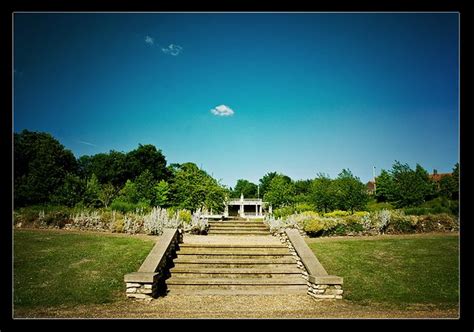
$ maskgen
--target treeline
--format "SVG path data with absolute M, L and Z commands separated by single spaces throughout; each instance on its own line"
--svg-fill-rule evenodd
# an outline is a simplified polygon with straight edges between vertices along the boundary
M 458 208 L 459 182 L 459 163 L 455 164 L 451 175 L 447 174 L 438 179 L 430 176 L 428 172 L 421 166 L 417 164 L 415 169 L 411 169 L 409 165 L 395 161 L 391 170 L 382 170 L 375 182 L 375 191 L 373 195 L 369 194 L 367 185 L 363 183 L 347 169 L 343 169 L 341 173 L 334 179 L 325 174 L 320 173 L 313 179 L 293 181 L 290 177 L 274 172 L 269 173 L 260 179 L 258 185 L 244 179 L 239 179 L 231 193 L 232 197 L 239 197 L 242 192 L 245 197 L 259 197 L 270 203 L 273 207 L 288 210 L 283 214 L 288 214 L 310 210 L 315 210 L 323 213 L 338 210 L 350 211 L 367 210 L 369 205 L 373 207 L 378 205 L 382 208 L 405 208 L 409 211 L 415 213 L 418 206 L 421 215 L 424 211 L 433 212 L 447 212 L 457 214 Z
M 222 211 L 226 197 L 238 197 L 242 194 L 248 198 L 258 197 L 271 204 L 276 211 L 286 209 L 286 214 L 311 210 L 325 213 L 337 210 L 356 212 L 378 204 L 383 207 L 408 208 L 438 206 L 440 212 L 457 212 L 459 189 L 459 164 L 455 165 L 451 176 L 444 176 L 437 180 L 429 176 L 428 172 L 418 164 L 415 169 L 396 161 L 390 170 L 382 170 L 376 181 L 376 195 L 369 195 L 366 185 L 348 169 L 343 169 L 335 179 L 319 172 L 314 179 L 294 180 L 282 173 L 268 172 L 256 184 L 244 179 L 239 179 L 234 188 L 227 188 L 193 163 L 173 164 L 168 165 L 164 154 L 153 145 L 141 145 L 127 153 L 115 151 L 77 158 L 50 134 L 24 130 L 14 134 L 14 198 L 15 208 L 32 205 L 57 205 L 113 208 L 124 212 L 153 206 L 168 207 L 193 211 L 202 208 L 216 212 Z
M 78 159 L 57 140 L 47 133 L 24 130 L 20 133 L 14 133 L 14 208 L 31 205 L 56 205 L 98 207 L 110 207 L 117 210 L 126 211 L 153 206 L 172 207 L 194 211 L 200 208 L 213 209 L 217 211 L 222 209 L 225 198 L 228 193 L 227 189 L 203 170 L 199 169 L 194 163 L 173 164 L 167 165 L 165 156 L 154 145 L 139 145 L 138 148 L 127 153 L 115 151 L 88 156 L 83 156 Z

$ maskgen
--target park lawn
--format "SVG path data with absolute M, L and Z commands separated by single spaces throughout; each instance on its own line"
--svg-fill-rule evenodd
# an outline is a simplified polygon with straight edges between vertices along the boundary
M 418 306 L 433 306 L 439 308 L 453 308 L 458 306 L 459 294 L 459 234 L 447 234 L 393 235 L 370 237 L 338 238 L 322 238 L 306 239 L 308 244 L 325 268 L 329 274 L 341 276 L 344 278 L 344 299 L 360 304 L 379 304 L 393 306 L 400 308 L 412 308 Z
M 154 244 L 153 240 L 120 235 L 89 233 L 82 233 L 52 230 L 14 230 L 14 308 L 31 308 L 37 306 L 47 306 L 51 307 L 63 305 L 94 304 L 111 302 L 119 300 L 124 296 L 125 288 L 123 280 L 124 274 L 136 271 L 144 260 Z

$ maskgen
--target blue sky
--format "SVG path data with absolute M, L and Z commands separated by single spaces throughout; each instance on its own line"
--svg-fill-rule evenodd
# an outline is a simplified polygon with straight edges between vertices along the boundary
M 163 151 L 169 163 L 193 161 L 228 186 L 233 186 L 239 177 L 255 182 L 269 171 L 281 172 L 295 179 L 314 178 L 319 171 L 334 177 L 344 168 L 348 168 L 364 182 L 372 178 L 372 167 L 390 169 L 395 159 L 414 167 L 417 162 L 430 171 L 449 172 L 459 159 L 458 66 L 458 13 L 378 13 L 321 13 L 289 14 L 260 13 L 178 14 L 149 13 L 121 14 L 21 14 L 14 14 L 14 131 L 25 129 L 49 132 L 78 157 L 114 150 L 127 152 L 141 144 L 152 144 Z

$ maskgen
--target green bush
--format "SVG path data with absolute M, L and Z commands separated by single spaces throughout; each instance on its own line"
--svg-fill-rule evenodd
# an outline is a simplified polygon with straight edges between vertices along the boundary
M 287 206 L 285 207 L 284 207 L 276 209 L 273 210 L 273 214 L 276 219 L 281 218 L 285 218 L 295 213 L 295 208 L 291 206 Z
M 336 210 L 331 212 L 325 213 L 324 212 L 324 217 L 342 217 L 347 216 L 351 214 L 349 211 Z
M 138 210 L 142 211 L 143 212 L 149 212 L 150 210 L 150 205 L 145 202 L 141 201 L 137 203 L 131 203 L 124 201 L 120 199 L 116 199 L 111 203 L 110 208 L 112 210 L 119 211 L 123 213 L 130 212 L 134 212 Z
M 179 219 L 180 220 L 181 220 L 186 223 L 191 223 L 192 216 L 190 211 L 186 210 L 179 210 L 179 215 L 178 213 Z
M 300 213 L 308 211 L 315 211 L 314 207 L 310 204 L 306 203 L 298 203 L 297 205 L 296 203 L 294 210 L 296 211 L 294 212 Z
M 367 209 L 369 212 L 373 212 L 383 210 L 392 210 L 394 209 L 393 205 L 387 202 L 377 202 L 376 200 L 372 200 L 367 203 Z

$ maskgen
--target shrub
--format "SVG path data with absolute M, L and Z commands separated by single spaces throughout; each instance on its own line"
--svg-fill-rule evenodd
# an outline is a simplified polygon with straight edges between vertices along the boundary
M 314 207 L 310 204 L 306 203 L 298 203 L 297 205 L 296 203 L 294 210 L 296 211 L 294 212 L 300 213 L 308 211 L 315 211 Z
M 342 219 L 337 218 L 325 217 L 319 217 L 307 221 L 304 226 L 304 230 L 308 235 L 312 237 L 333 234 L 338 225 L 342 222 Z
M 342 217 L 350 215 L 350 212 L 348 211 L 336 210 L 331 212 L 325 213 L 324 214 L 325 217 Z
M 192 217 L 191 212 L 187 210 L 179 210 L 178 214 L 179 220 L 183 221 L 185 223 L 191 223 Z
M 295 211 L 294 207 L 290 206 L 287 206 L 283 207 L 276 209 L 273 210 L 273 215 L 275 219 L 281 218 L 285 218 L 295 213 Z
M 373 212 L 383 210 L 392 210 L 394 209 L 393 205 L 387 202 L 377 202 L 374 200 L 372 201 L 370 201 L 367 205 L 367 209 L 369 212 Z
M 419 217 L 418 221 L 415 226 L 416 231 L 420 232 L 441 231 L 455 231 L 459 230 L 459 222 L 457 218 L 449 214 L 440 214 L 434 215 L 430 214 L 432 215 L 427 215 Z

